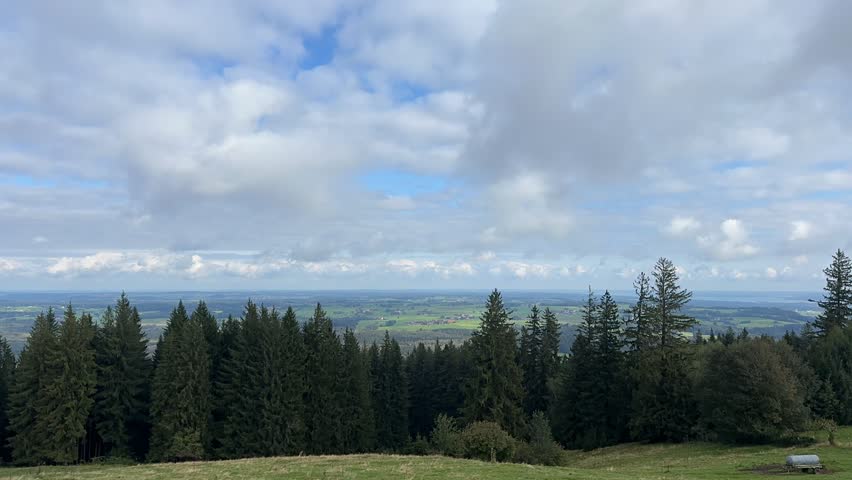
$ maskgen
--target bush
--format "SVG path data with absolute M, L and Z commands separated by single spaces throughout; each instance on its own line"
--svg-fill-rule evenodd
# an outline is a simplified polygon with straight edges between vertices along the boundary
M 443 414 L 437 416 L 434 427 L 431 434 L 431 443 L 435 450 L 441 454 L 447 456 L 461 456 L 463 452 L 461 441 L 461 435 L 455 421 L 451 418 Z
M 429 441 L 420 435 L 418 435 L 413 441 L 409 443 L 405 450 L 405 454 L 412 455 L 422 456 L 429 455 L 435 453 L 435 449 L 430 445 Z
M 804 404 L 804 393 L 793 372 L 785 365 L 770 340 L 758 339 L 738 342 L 730 346 L 713 350 L 699 383 L 698 393 L 706 431 L 717 433 L 721 440 L 748 443 L 762 443 L 780 440 L 806 428 L 808 412 Z
M 564 452 L 558 444 L 553 440 L 550 426 L 547 417 L 541 412 L 535 412 L 531 419 L 529 427 L 529 442 L 519 442 L 514 459 L 517 462 L 522 463 L 553 466 L 563 464 L 564 458 Z
M 477 422 L 468 426 L 461 434 L 463 448 L 465 457 L 487 461 L 498 461 L 502 462 L 512 460 L 516 444 L 515 440 L 495 422 Z

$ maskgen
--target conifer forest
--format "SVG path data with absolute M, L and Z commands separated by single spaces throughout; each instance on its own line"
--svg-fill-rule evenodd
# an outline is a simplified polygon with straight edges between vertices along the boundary
M 240 317 L 216 318 L 203 301 L 193 305 L 176 304 L 153 350 L 142 329 L 139 311 L 125 293 L 98 318 L 69 305 L 62 311 L 46 310 L 37 316 L 22 352 L 16 357 L 6 341 L 0 341 L 0 449 L 4 462 L 20 465 L 69 464 L 108 459 L 148 462 L 376 452 L 441 455 L 558 465 L 561 449 L 590 449 L 626 442 L 678 442 L 704 440 L 757 444 L 794 438 L 805 430 L 852 424 L 852 260 L 839 249 L 826 269 L 821 313 L 798 334 L 789 332 L 781 338 L 750 335 L 748 331 L 701 331 L 697 321 L 683 313 L 692 296 L 671 261 L 662 257 L 649 272 L 636 276 L 634 301 L 627 310 L 617 305 L 609 291 L 590 288 L 582 309 L 582 321 L 567 355 L 560 353 L 560 325 L 548 305 L 534 306 L 526 318 L 516 318 L 496 289 L 484 301 L 478 327 L 467 341 L 422 343 L 405 350 L 387 331 L 381 341 L 361 344 L 352 329 L 337 330 L 320 303 L 309 318 L 298 318 L 292 307 L 282 311 L 248 301 Z

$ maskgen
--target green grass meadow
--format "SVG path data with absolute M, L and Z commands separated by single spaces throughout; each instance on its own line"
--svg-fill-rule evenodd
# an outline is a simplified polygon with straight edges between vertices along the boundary
M 823 439 L 816 445 L 797 447 L 757 446 L 735 447 L 712 443 L 662 444 L 653 445 L 627 444 L 586 452 L 568 451 L 567 467 L 548 467 L 513 464 L 496 464 L 434 456 L 363 455 L 286 457 L 172 464 L 146 464 L 130 466 L 110 465 L 91 465 L 60 467 L 0 468 L 0 479 L 97 479 L 184 480 L 219 479 L 223 480 L 302 479 L 392 480 L 515 479 L 531 478 L 545 480 L 570 479 L 617 480 L 730 479 L 796 477 L 804 474 L 770 474 L 754 471 L 760 466 L 781 465 L 788 454 L 815 453 L 821 456 L 831 478 L 852 479 L 852 426 L 838 432 L 839 447 L 831 447 Z

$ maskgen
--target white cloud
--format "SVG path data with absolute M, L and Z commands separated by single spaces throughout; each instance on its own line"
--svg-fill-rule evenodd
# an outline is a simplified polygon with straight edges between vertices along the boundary
M 675 216 L 664 230 L 672 235 L 678 236 L 690 233 L 700 228 L 701 224 L 695 218 L 691 217 Z
M 698 237 L 698 244 L 709 251 L 720 260 L 730 260 L 752 256 L 758 253 L 758 248 L 750 242 L 748 233 L 742 221 L 738 219 L 731 218 L 723 221 L 720 225 L 721 236 L 713 234 Z
M 791 241 L 804 240 L 809 238 L 811 234 L 812 228 L 812 224 L 809 222 L 801 220 L 798 220 L 791 222 L 791 232 L 788 238 Z
M 754 128 L 746 128 L 738 130 L 735 135 L 735 145 L 745 151 L 748 156 L 757 159 L 764 159 L 776 157 L 784 154 L 789 150 L 790 142 L 789 136 L 777 133 L 771 129 L 763 127 L 758 127 Z
M 0 258 L 0 272 L 5 273 L 14 272 L 21 269 L 21 264 L 19 261 L 5 258 Z
M 121 265 L 125 259 L 125 255 L 119 252 L 99 252 L 94 254 L 81 257 L 63 257 L 58 260 L 47 268 L 47 272 L 54 275 L 74 275 L 79 273 L 94 272 L 98 272 L 106 270 L 120 269 Z
M 765 274 L 766 278 L 771 279 L 776 279 L 778 276 L 778 271 L 774 268 L 770 267 L 766 267 Z

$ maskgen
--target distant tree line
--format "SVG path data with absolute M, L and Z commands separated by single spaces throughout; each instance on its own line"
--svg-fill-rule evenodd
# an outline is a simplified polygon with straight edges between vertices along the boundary
M 17 360 L 5 340 L 0 339 L 0 450 L 3 460 L 17 464 L 66 464 L 102 458 L 167 461 L 285 455 L 378 452 L 428 453 L 558 464 L 559 446 L 589 449 L 625 441 L 683 441 L 697 438 L 766 443 L 818 425 L 852 422 L 852 261 L 840 250 L 825 271 L 827 279 L 821 314 L 799 334 L 791 332 L 779 340 L 730 330 L 702 336 L 694 319 L 682 313 L 692 294 L 681 286 L 674 263 L 660 258 L 651 275 L 640 274 L 635 282 L 636 302 L 623 312 L 608 291 L 597 297 L 591 290 L 583 306 L 583 318 L 568 356 L 559 354 L 560 326 L 553 311 L 535 306 L 517 329 L 497 289 L 488 297 L 479 327 L 464 344 L 420 344 L 405 354 L 387 332 L 381 344 L 360 344 L 351 328 L 338 333 L 320 304 L 303 324 L 290 307 L 284 312 L 248 301 L 241 317 L 218 322 L 202 300 L 190 313 L 181 302 L 174 308 L 151 356 L 138 311 L 124 294 L 97 320 L 68 306 L 59 322 L 53 309 L 39 315 Z

